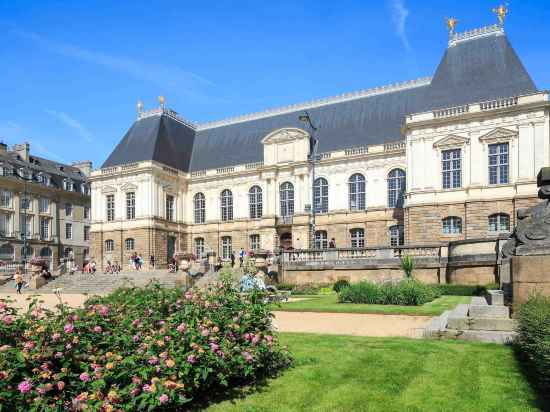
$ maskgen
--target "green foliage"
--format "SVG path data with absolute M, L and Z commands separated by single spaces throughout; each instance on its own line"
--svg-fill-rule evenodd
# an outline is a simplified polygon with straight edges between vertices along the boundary
M 323 294 L 327 292 L 325 288 L 331 288 L 331 284 L 317 284 L 309 283 L 300 285 L 280 283 L 276 285 L 277 289 L 287 291 L 292 291 L 292 294 L 303 295 L 312 295 Z
M 405 277 L 408 279 L 412 278 L 412 274 L 415 266 L 414 260 L 410 255 L 406 255 L 401 258 L 400 263 L 401 267 L 405 274 Z
M 336 281 L 333 286 L 333 290 L 338 293 L 344 288 L 350 286 L 350 282 L 348 280 L 344 279 L 339 279 L 341 280 Z
M 481 285 L 470 285 L 448 284 L 439 284 L 433 285 L 440 289 L 442 295 L 465 296 L 482 296 L 486 295 L 488 290 L 494 289 L 498 289 L 501 287 L 497 284 Z
M 425 304 L 432 301 L 441 295 L 439 289 L 431 285 L 424 284 L 420 282 L 410 279 L 406 279 L 396 284 L 377 284 L 366 281 L 359 282 L 341 290 L 339 294 L 339 303 L 354 303 L 371 304 L 394 305 L 416 306 Z
M 242 297 L 232 284 L 229 273 L 218 284 L 205 291 L 193 290 L 183 292 L 177 289 L 164 289 L 157 285 L 150 285 L 144 289 L 130 288 L 119 289 L 109 296 L 92 298 L 81 310 L 60 306 L 57 311 L 42 310 L 34 302 L 27 312 L 21 312 L 6 301 L 0 301 L 0 411 L 115 410 L 119 411 L 162 410 L 178 410 L 236 385 L 250 383 L 258 378 L 275 374 L 290 364 L 291 358 L 273 335 L 269 306 L 252 294 Z
M 550 297 L 533 296 L 525 304 L 520 307 L 519 314 L 519 326 L 518 330 L 519 334 L 516 344 L 518 349 L 528 364 L 528 370 L 533 373 L 535 379 L 541 389 L 547 391 L 550 386 Z

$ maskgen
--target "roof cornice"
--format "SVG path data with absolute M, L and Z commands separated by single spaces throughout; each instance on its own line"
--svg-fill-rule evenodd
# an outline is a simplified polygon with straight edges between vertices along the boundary
M 455 46 L 457 44 L 462 42 L 484 37 L 495 35 L 495 36 L 504 35 L 504 27 L 495 23 L 494 25 L 487 26 L 463 32 L 458 33 L 454 33 L 450 36 L 448 44 L 449 47 Z

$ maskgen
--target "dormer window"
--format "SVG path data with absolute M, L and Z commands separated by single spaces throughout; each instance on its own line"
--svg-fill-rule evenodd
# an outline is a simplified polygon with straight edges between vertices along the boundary
M 74 184 L 72 180 L 66 179 L 63 181 L 64 189 L 64 190 L 69 191 L 74 191 Z
M 80 189 L 81 187 L 81 193 L 85 195 L 89 195 L 90 193 L 90 188 L 88 184 L 82 183 Z
M 50 177 L 42 173 L 39 173 L 36 177 L 38 183 L 39 183 L 45 186 L 49 186 L 50 182 Z
M 32 177 L 32 171 L 29 171 L 29 170 L 22 167 L 20 167 L 18 172 L 19 176 L 24 179 L 31 179 Z

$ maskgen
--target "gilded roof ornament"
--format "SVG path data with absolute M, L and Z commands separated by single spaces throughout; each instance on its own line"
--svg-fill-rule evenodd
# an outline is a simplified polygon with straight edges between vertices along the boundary
M 159 96 L 159 100 L 160 108 L 163 109 L 165 104 L 165 100 L 164 96 L 160 95 L 162 96 Z
M 138 100 L 136 106 L 138 114 L 141 114 L 143 111 L 143 102 L 140 100 Z
M 446 21 L 448 30 L 450 35 L 454 34 L 456 26 L 459 20 L 453 17 L 446 17 L 445 19 Z
M 509 11 L 506 7 L 505 5 L 500 5 L 497 7 L 492 9 L 493 13 L 495 13 L 498 19 L 500 26 L 503 26 L 505 21 L 506 15 L 507 15 Z

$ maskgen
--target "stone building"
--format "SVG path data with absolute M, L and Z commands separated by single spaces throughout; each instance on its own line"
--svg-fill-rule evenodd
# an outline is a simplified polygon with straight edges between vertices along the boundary
M 550 138 L 548 93 L 537 88 L 506 37 L 502 24 L 460 33 L 450 32 L 448 46 L 434 76 L 199 125 L 186 120 L 160 102 L 160 108 L 147 111 L 138 102 L 138 118 L 101 167 L 92 174 L 92 255 L 99 261 L 114 260 L 125 261 L 133 251 L 155 256 L 158 263 L 163 265 L 175 250 L 192 251 L 199 255 L 211 251 L 227 259 L 231 251 L 288 248 L 326 248 L 333 237 L 339 249 L 440 243 L 453 240 L 495 237 L 508 233 L 514 224 L 515 209 L 536 202 L 536 171 L 550 163 Z
M 7 262 L 19 262 L 36 257 L 47 258 L 53 266 L 63 258 L 73 259 L 76 265 L 81 265 L 85 256 L 89 256 L 91 206 L 90 201 L 90 186 L 87 179 L 93 165 L 88 161 L 67 165 L 30 154 L 30 145 L 26 143 L 14 145 L 13 150 L 9 150 L 5 144 L 0 143 L 0 260 Z M 25 241 L 28 247 L 24 251 Z

